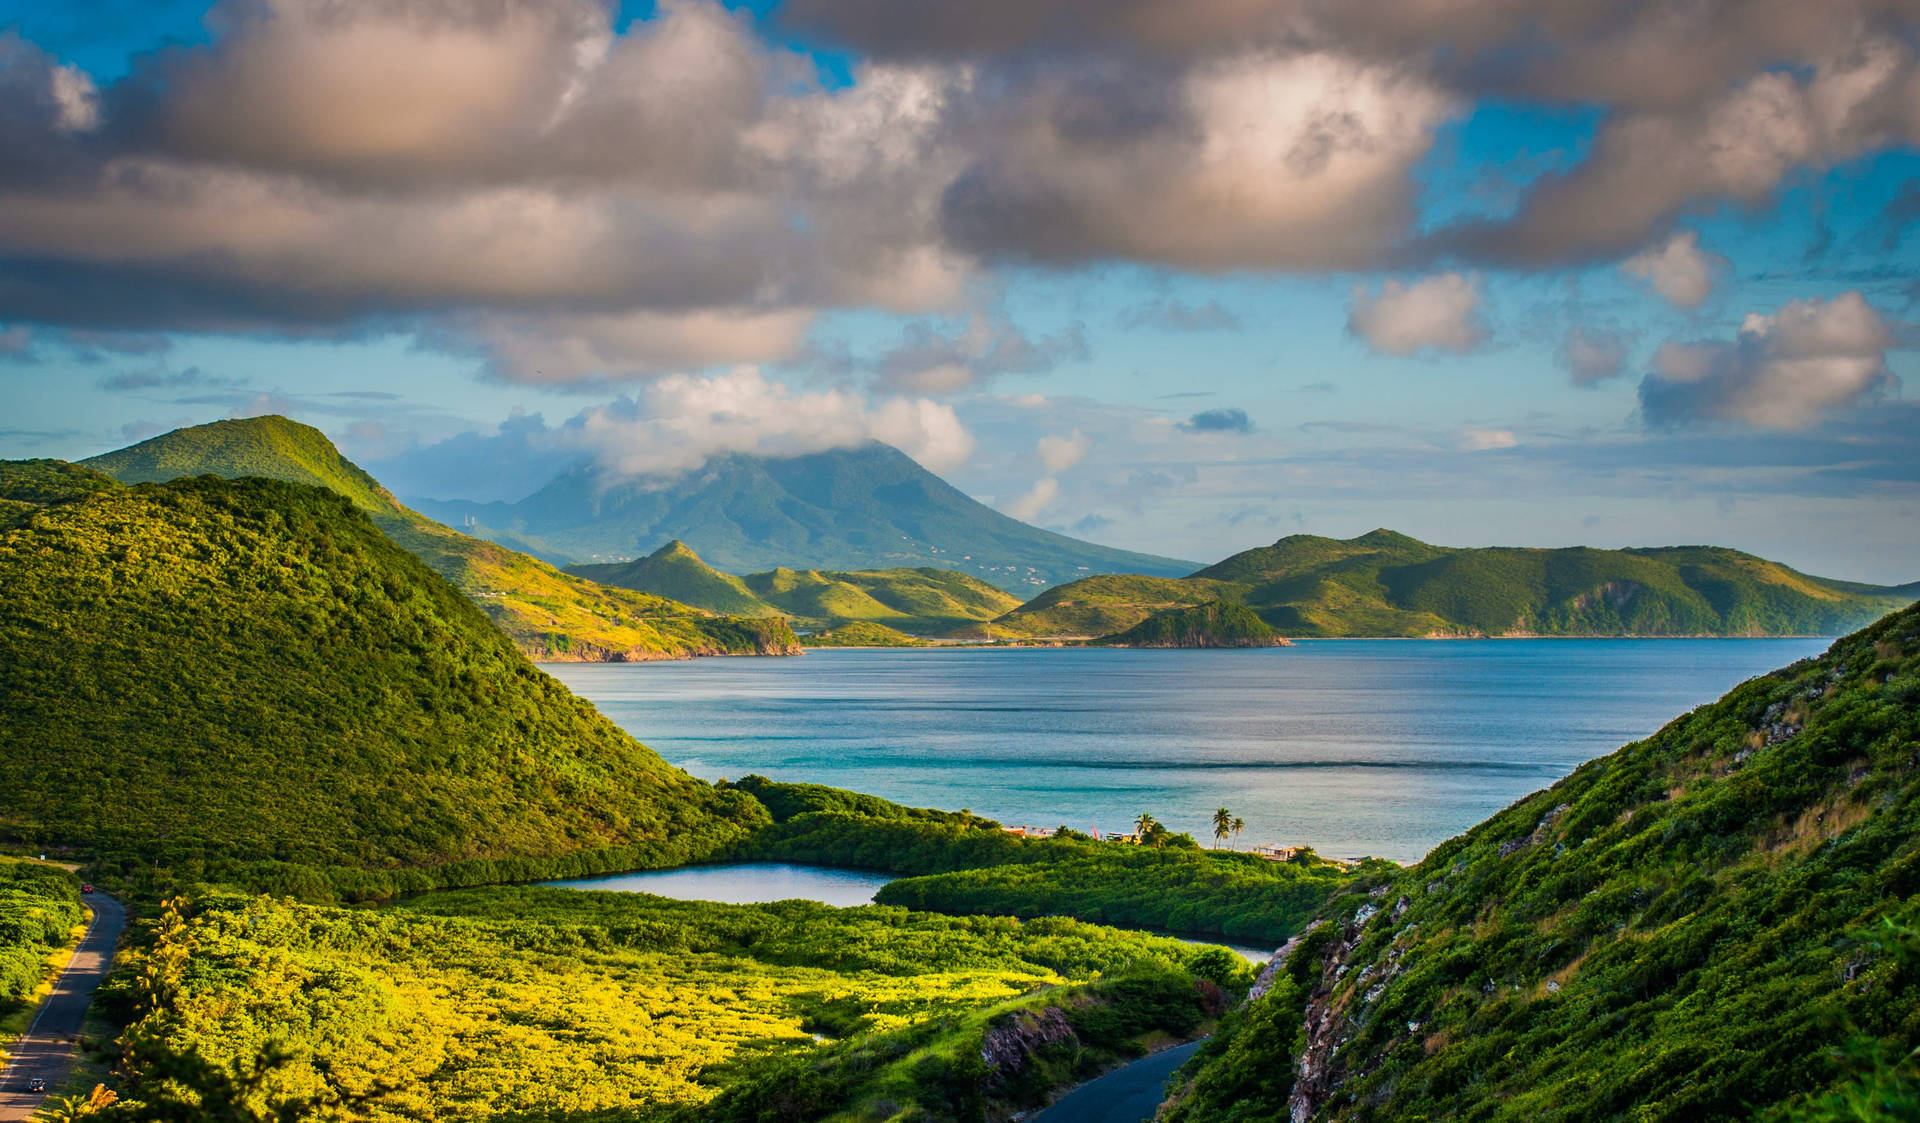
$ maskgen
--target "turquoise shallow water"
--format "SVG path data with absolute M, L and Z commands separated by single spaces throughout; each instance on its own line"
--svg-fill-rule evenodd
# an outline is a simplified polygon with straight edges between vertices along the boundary
M 1825 649 L 1822 640 L 1529 640 L 1525 641 L 1329 641 L 1252 651 L 1141 651 L 1092 649 L 822 650 L 797 658 L 721 658 L 665 663 L 548 665 L 550 672 L 668 759 L 707 780 L 756 772 L 779 779 L 827 783 L 918 805 L 969 809 L 1005 822 L 1122 831 L 1141 810 L 1206 841 L 1211 811 L 1224 804 L 1248 823 L 1240 846 L 1272 841 L 1307 843 L 1329 856 L 1377 855 L 1408 861 L 1514 801 L 1750 677 Z

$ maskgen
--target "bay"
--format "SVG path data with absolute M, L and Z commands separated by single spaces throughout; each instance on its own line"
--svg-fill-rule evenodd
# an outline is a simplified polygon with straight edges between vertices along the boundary
M 1224 805 L 1248 824 L 1234 844 L 1303 843 L 1330 857 L 1381 856 L 1407 862 L 1513 802 L 1751 677 L 1824 650 L 1827 640 L 1538 640 L 1475 641 L 1308 641 L 1291 648 L 1236 651 L 1165 651 L 1086 648 L 817 650 L 798 658 L 718 658 L 643 664 L 550 664 L 545 669 L 669 760 L 708 781 L 754 773 L 863 791 L 917 806 L 965 808 L 1007 823 L 1123 832 L 1140 811 L 1211 843 L 1211 811 Z

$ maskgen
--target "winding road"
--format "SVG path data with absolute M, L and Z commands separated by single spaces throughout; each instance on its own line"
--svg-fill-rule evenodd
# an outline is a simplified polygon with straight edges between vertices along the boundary
M 86 899 L 94 915 L 79 946 L 29 1028 L 15 1046 L 4 1072 L 0 1072 L 0 1123 L 28 1120 L 47 1096 L 26 1092 L 27 1081 L 35 1076 L 44 1079 L 49 1093 L 59 1092 L 74 1064 L 74 1040 L 80 1034 L 92 995 L 109 970 L 125 921 L 125 907 L 113 898 L 96 892 Z
M 1141 1123 L 1152 1118 L 1165 1097 L 1165 1084 L 1175 1070 L 1192 1055 L 1201 1042 L 1195 1041 L 1158 1052 L 1123 1066 L 1074 1089 L 1031 1119 L 1030 1123 Z

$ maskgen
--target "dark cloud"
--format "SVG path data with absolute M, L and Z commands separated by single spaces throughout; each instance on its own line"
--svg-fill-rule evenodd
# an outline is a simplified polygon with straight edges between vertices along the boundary
M 1249 415 L 1242 409 L 1235 407 L 1209 409 L 1194 414 L 1187 420 L 1178 424 L 1185 431 L 1199 433 L 1227 433 L 1244 434 L 1252 432 L 1254 427 Z
M 1575 326 L 1568 331 L 1557 351 L 1557 359 L 1576 385 L 1591 386 L 1624 374 L 1630 337 L 1625 333 L 1610 329 Z
M 923 322 L 907 324 L 900 341 L 870 364 L 880 384 L 888 389 L 933 393 L 947 393 L 970 387 L 997 375 L 1043 373 L 1062 363 L 1087 360 L 1090 350 L 1084 325 L 1076 321 L 1047 336 L 1031 336 L 1006 319 L 977 314 L 955 329 Z
M 101 389 L 114 392 L 181 389 L 191 387 L 231 388 L 246 384 L 247 379 L 212 376 L 195 365 L 177 371 L 158 367 L 122 371 L 102 378 L 97 384 Z
M 1146 328 L 1188 332 L 1230 330 L 1241 326 L 1240 317 L 1214 300 L 1197 305 L 1166 298 L 1160 298 L 1121 310 L 1116 319 L 1121 326 L 1136 329 Z

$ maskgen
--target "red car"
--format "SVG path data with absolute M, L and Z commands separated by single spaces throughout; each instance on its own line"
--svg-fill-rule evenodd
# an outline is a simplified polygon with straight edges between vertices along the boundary
M 83 884 L 80 891 L 84 894 L 90 894 L 94 892 L 94 887 L 89 884 Z

